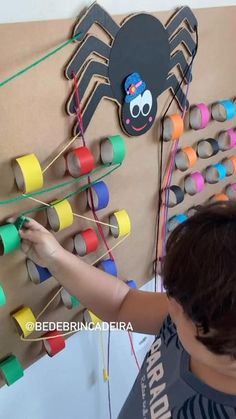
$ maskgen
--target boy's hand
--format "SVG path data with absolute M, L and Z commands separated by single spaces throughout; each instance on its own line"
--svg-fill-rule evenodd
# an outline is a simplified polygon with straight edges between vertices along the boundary
M 58 255 L 60 253 L 64 251 L 63 247 L 59 243 L 53 235 L 45 228 L 40 224 L 34 220 L 27 217 L 29 221 L 25 223 L 19 233 L 22 239 L 22 244 L 21 246 L 23 251 L 29 259 L 33 260 L 36 263 L 41 266 L 48 267 L 50 271 L 50 265 L 52 265 L 54 260 Z

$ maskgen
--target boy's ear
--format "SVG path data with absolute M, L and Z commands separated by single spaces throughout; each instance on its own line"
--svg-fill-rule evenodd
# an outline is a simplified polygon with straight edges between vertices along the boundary
M 182 306 L 174 299 L 175 298 L 169 297 L 168 301 L 169 307 L 169 312 L 173 320 L 178 318 L 181 315 L 183 315 L 183 310 Z

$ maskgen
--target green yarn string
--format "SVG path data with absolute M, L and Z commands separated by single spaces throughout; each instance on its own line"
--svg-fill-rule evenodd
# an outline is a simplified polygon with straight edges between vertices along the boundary
M 81 187 L 67 195 L 61 199 L 56 201 L 56 203 L 59 203 L 76 195 L 87 190 L 89 188 L 95 184 L 99 181 L 103 179 L 119 168 L 121 165 L 122 164 L 118 164 L 106 173 L 99 177 L 93 181 Z M 55 205 L 55 201 L 53 205 L 52 205 L 43 205 L 39 207 L 34 208 L 23 212 L 19 215 L 21 216 L 24 216 L 29 214 L 32 213 L 41 211 L 45 209 L 46 207 Z
M 56 48 L 44 56 L 34 62 L 28 66 L 19 71 L 11 76 L 0 82 L 0 87 L 2 87 L 11 81 L 19 77 L 23 74 L 30 70 L 49 58 L 74 41 L 74 40 L 79 39 L 82 34 L 81 32 L 79 33 Z
M 79 182 L 88 177 L 88 175 L 86 174 L 75 179 L 68 181 L 62 183 L 51 187 L 49 188 L 42 189 L 31 193 L 18 196 L 18 197 L 6 200 L 0 201 L 0 206 L 3 205 L 12 204 L 26 199 L 30 197 L 33 197 L 41 195 L 45 193 L 51 192 L 67 186 L 69 186 Z M 108 163 L 98 167 L 91 172 L 90 175 L 93 175 L 100 171 L 104 168 L 110 167 L 111 165 L 112 164 Z

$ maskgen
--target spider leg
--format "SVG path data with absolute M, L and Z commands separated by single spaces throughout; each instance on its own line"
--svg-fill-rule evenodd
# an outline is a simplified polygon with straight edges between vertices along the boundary
M 186 22 L 191 32 L 195 31 L 198 25 L 198 23 L 195 16 L 191 10 L 188 6 L 187 6 L 180 8 L 176 13 L 170 20 L 166 25 L 166 28 L 168 32 L 170 37 L 171 37 L 180 25 L 182 22 Z
M 167 79 L 167 89 L 170 89 L 173 95 L 175 95 L 175 99 L 176 99 L 181 110 L 182 112 L 185 107 L 187 108 L 189 107 L 189 103 L 181 87 L 180 86 L 179 82 L 176 77 L 175 74 L 171 73 Z
M 196 44 L 189 32 L 188 33 L 187 29 L 183 28 L 184 29 L 179 30 L 175 36 L 171 39 L 170 44 L 171 51 L 173 51 L 177 46 L 181 45 L 181 42 L 186 47 L 190 55 L 193 55 L 196 49 Z
M 106 32 L 114 39 L 116 35 L 120 28 L 120 27 L 104 9 L 95 2 L 88 8 L 87 11 L 77 24 L 74 29 L 74 36 L 81 32 L 83 37 L 86 35 L 93 24 L 96 23 Z
M 86 59 L 90 56 L 90 54 L 94 53 L 108 60 L 110 55 L 111 48 L 105 43 L 94 36 L 88 36 L 79 48 L 75 55 L 72 58 L 66 68 L 65 74 L 68 79 L 73 79 L 73 73 L 77 74 L 83 67 L 86 63 Z
M 174 68 L 176 66 L 179 68 L 180 72 L 186 83 L 191 82 L 192 78 L 191 70 L 188 65 L 187 61 L 182 51 L 179 50 L 171 56 L 170 69 L 170 70 Z
M 108 66 L 102 62 L 98 62 L 91 60 L 82 75 L 80 81 L 79 79 L 78 85 L 80 101 L 82 101 L 83 98 L 87 88 L 91 80 L 94 75 L 105 78 L 108 78 Z M 67 106 L 67 110 L 70 115 L 75 114 L 76 112 L 77 104 L 76 100 L 76 96 L 73 87 L 73 91 L 69 99 Z
M 93 93 L 82 114 L 84 131 L 86 131 L 87 128 L 96 110 L 96 109 L 103 97 L 105 97 L 109 99 L 113 99 L 113 94 L 111 88 L 112 87 L 108 84 L 103 83 L 99 83 Z M 74 129 L 75 133 L 76 134 L 81 132 L 77 123 Z

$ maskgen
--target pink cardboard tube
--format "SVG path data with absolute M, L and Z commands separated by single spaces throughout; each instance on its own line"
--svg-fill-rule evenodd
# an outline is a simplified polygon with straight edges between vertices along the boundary
M 190 174 L 191 178 L 194 179 L 196 186 L 197 192 L 201 192 L 204 188 L 204 183 L 205 185 L 204 178 L 201 172 L 194 172 Z
M 200 127 L 201 129 L 206 128 L 210 120 L 211 115 L 209 110 L 208 106 L 203 103 L 201 103 L 196 105 L 199 110 L 200 110 L 201 116 L 201 125 Z
M 227 132 L 230 138 L 230 148 L 233 148 L 236 144 L 236 133 L 234 129 L 232 128 L 230 129 L 228 129 Z

